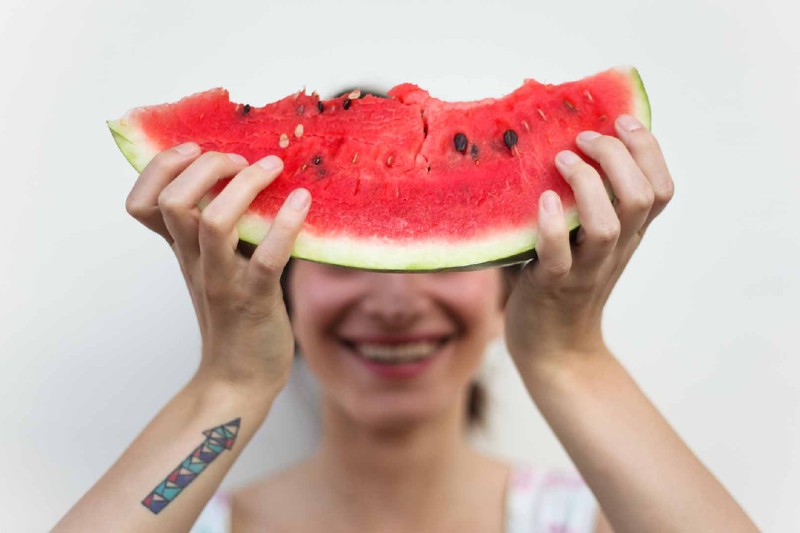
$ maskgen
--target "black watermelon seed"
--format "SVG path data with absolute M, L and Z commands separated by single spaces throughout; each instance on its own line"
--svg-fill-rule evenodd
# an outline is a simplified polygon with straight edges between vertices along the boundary
M 321 160 L 321 156 L 315 156 L 312 161 L 313 163 L 313 164 L 317 165 L 321 164 L 322 158 Z
M 352 101 L 348 98 L 349 99 L 345 99 L 343 103 L 343 109 L 345 110 L 349 109 Z
M 571 112 L 576 112 L 576 108 L 570 101 L 565 99 L 563 102 L 563 105 Z
M 465 153 L 468 145 L 468 140 L 465 134 L 461 133 L 457 133 L 454 137 L 454 144 L 455 148 L 458 152 Z
M 473 160 L 477 161 L 479 152 L 478 146 L 476 144 L 472 144 L 470 150 L 471 155 L 473 159 Z
M 243 112 L 244 114 L 248 114 L 250 112 L 251 108 L 252 107 L 248 104 L 247 103 L 244 107 Z
M 510 129 L 505 131 L 503 136 L 503 140 L 506 146 L 510 149 L 516 145 L 518 141 L 518 135 L 514 130 Z
M 318 101 L 317 107 L 320 113 L 322 113 L 324 110 L 324 105 L 322 101 Z

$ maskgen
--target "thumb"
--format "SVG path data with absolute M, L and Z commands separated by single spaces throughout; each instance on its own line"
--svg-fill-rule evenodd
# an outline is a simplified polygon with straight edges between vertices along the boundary
M 300 188 L 293 191 L 286 199 L 276 215 L 264 240 L 258 245 L 249 262 L 246 276 L 254 291 L 264 293 L 273 292 L 278 285 L 281 274 L 289 259 L 299 233 L 305 221 L 311 202 L 311 195 L 306 189 Z

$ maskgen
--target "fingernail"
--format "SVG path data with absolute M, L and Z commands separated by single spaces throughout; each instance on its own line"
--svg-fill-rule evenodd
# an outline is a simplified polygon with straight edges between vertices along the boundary
M 558 153 L 556 157 L 557 161 L 563 165 L 570 165 L 579 161 L 581 159 L 576 154 L 568 150 L 566 150 Z
M 199 145 L 193 142 L 186 142 L 188 143 L 181 144 L 175 147 L 175 151 L 176 151 L 182 155 L 191 155 L 197 153 L 200 149 Z
M 597 132 L 591 131 L 583 131 L 577 137 L 578 142 L 588 142 L 601 136 L 601 134 Z
M 307 206 L 310 200 L 310 193 L 306 190 L 301 188 L 293 191 L 290 195 L 289 199 L 289 203 L 291 207 L 298 211 L 303 211 Z
M 248 161 L 242 156 L 238 154 L 230 153 L 226 154 L 230 159 L 236 163 L 248 165 Z
M 642 123 L 634 117 L 630 115 L 621 115 L 617 120 L 618 126 L 624 130 L 629 132 L 643 127 Z
M 256 164 L 261 167 L 265 169 L 270 171 L 274 171 L 282 168 L 283 163 L 281 159 L 274 155 L 270 155 L 258 161 Z
M 543 210 L 551 215 L 557 215 L 561 213 L 561 207 L 560 200 L 557 194 L 553 191 L 548 190 L 543 193 L 541 197 Z

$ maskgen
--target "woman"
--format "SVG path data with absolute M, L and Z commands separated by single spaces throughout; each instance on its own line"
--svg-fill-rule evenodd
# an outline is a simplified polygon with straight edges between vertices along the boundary
M 282 162 L 272 155 L 252 165 L 236 154 L 201 153 L 191 142 L 160 153 L 142 173 L 128 198 L 128 212 L 165 238 L 178 256 L 201 326 L 203 354 L 194 378 L 172 399 L 113 466 L 56 526 L 55 531 L 186 531 L 191 527 L 236 458 L 268 414 L 273 401 L 287 382 L 296 342 L 322 390 L 323 439 L 312 457 L 260 482 L 235 492 L 229 512 L 233 531 L 537 531 L 544 527 L 574 531 L 755 531 L 751 520 L 673 432 L 605 346 L 601 331 L 602 310 L 610 292 L 651 222 L 672 198 L 673 184 L 655 137 L 633 117 L 623 115 L 615 123 L 618 139 L 585 131 L 576 140 L 585 158 L 599 162 L 617 198 L 611 203 L 598 173 L 578 155 L 565 150 L 556 156 L 556 166 L 575 193 L 582 227 L 571 244 L 558 196 L 549 190 L 538 199 L 538 259 L 512 278 L 506 299 L 502 270 L 425 274 L 387 274 L 356 271 L 297 261 L 285 282 L 292 320 L 284 307 L 281 276 L 312 199 L 300 188 L 286 200 L 268 234 L 249 261 L 236 254 L 236 222 L 255 196 L 281 172 Z M 553 479 L 526 503 L 520 478 L 527 472 L 470 449 L 464 431 L 470 382 L 488 341 L 501 333 L 529 393 L 575 463 L 600 505 L 599 509 L 582 486 Z M 235 176 L 227 188 L 200 213 L 196 205 L 217 179 Z M 208 446 L 194 451 L 198 434 L 205 430 Z M 419 361 L 397 365 L 399 359 Z

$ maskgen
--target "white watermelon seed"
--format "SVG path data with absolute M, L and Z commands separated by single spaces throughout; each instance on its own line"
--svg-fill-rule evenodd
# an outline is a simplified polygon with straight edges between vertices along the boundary
M 391 166 L 393 161 L 393 156 L 390 155 L 387 160 L 387 166 Z
M 359 153 L 356 152 L 352 160 L 352 164 L 355 164 L 358 158 L 359 154 Z
M 529 132 L 530 130 L 529 124 L 524 120 L 522 120 L 522 124 L 526 130 L 527 131 Z
M 303 136 L 304 131 L 304 127 L 302 124 L 298 124 L 295 129 L 294 132 L 295 137 L 299 138 Z
M 280 137 L 279 142 L 279 146 L 282 148 L 287 148 L 289 144 L 289 138 L 287 134 L 283 133 Z
M 543 111 L 541 109 L 537 108 L 537 110 L 541 118 L 545 121 L 547 121 L 547 118 Z
M 593 98 L 591 94 L 587 89 L 586 91 L 585 89 L 584 94 L 590 102 L 593 102 Z
M 349 93 L 348 98 L 349 99 L 357 99 L 360 97 L 361 93 L 359 89 L 356 89 Z

